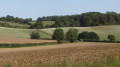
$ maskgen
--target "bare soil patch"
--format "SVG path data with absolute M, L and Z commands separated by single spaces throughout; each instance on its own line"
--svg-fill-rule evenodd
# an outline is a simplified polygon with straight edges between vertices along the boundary
M 38 40 L 28 39 L 16 38 L 10 38 L 4 37 L 0 37 L 0 43 L 10 43 L 8 44 L 13 43 L 18 43 L 16 44 L 20 43 L 18 44 L 29 43 L 44 43 L 55 42 L 57 41 L 51 40 Z

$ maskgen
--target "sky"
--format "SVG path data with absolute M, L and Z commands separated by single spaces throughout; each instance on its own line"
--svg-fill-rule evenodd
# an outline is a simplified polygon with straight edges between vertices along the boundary
M 120 0 L 0 0 L 0 17 L 8 15 L 12 15 L 13 16 L 23 18 L 33 18 L 31 19 L 35 20 L 39 17 L 47 16 L 62 15 L 70 15 L 79 14 L 87 12 L 99 12 L 104 13 L 108 11 L 113 11 L 119 13 L 120 13 Z

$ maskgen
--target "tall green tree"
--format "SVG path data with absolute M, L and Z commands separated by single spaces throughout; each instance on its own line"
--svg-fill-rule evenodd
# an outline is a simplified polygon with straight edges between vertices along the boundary
M 52 37 L 53 40 L 58 40 L 56 41 L 60 44 L 63 39 L 64 41 L 65 36 L 64 38 L 64 34 L 63 29 L 56 29 L 53 34 Z
M 89 39 L 89 32 L 85 31 L 81 32 L 83 33 L 79 33 L 78 38 L 78 40 L 84 40 L 82 41 Z
M 73 42 L 77 40 L 78 36 L 78 30 L 76 29 L 69 29 L 67 33 L 66 34 L 66 39 L 72 43 Z
M 42 22 L 43 21 L 36 21 L 34 25 L 35 28 L 40 29 L 44 28 L 44 26 Z
M 31 38 L 32 39 L 40 39 L 41 38 L 38 31 L 34 31 L 30 34 Z
M 108 35 L 108 39 L 111 41 L 115 41 L 115 36 L 113 35 Z
M 79 33 L 78 38 L 78 40 L 89 41 L 99 41 L 99 37 L 97 33 L 93 32 L 89 32 L 85 31 L 81 33 Z
M 90 32 L 89 35 L 89 40 L 92 41 L 99 41 L 99 37 L 97 33 L 93 32 Z

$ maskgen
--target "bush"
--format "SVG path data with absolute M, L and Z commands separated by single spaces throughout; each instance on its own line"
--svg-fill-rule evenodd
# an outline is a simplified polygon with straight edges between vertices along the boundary
M 34 31 L 30 34 L 31 38 L 32 39 L 40 39 L 41 38 L 38 31 Z
M 39 29 L 43 29 L 44 27 L 43 23 L 41 22 L 43 21 L 36 21 L 34 25 L 35 28 Z
M 89 37 L 89 32 L 85 31 L 81 33 L 80 32 L 78 36 L 78 40 L 87 40 Z
M 97 33 L 93 32 L 89 32 L 85 31 L 81 33 L 79 33 L 78 38 L 78 40 L 89 41 L 96 41 L 94 42 L 99 41 L 99 37 Z
M 112 42 L 113 41 L 115 41 L 115 36 L 113 35 L 108 35 L 108 39 Z
M 73 42 L 77 40 L 78 36 L 78 30 L 76 29 L 69 29 L 67 33 L 66 34 L 66 39 L 72 43 Z
M 64 41 L 64 34 L 63 29 L 56 29 L 53 34 L 52 37 L 53 40 L 58 40 L 56 41 L 60 44 L 63 39 Z

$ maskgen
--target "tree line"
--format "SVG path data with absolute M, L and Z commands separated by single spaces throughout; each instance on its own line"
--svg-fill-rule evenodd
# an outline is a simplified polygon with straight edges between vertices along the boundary
M 5 17 L 1 17 L 0 20 L 1 21 L 14 22 L 24 24 L 31 24 L 29 22 L 33 21 L 32 20 L 32 18 L 27 18 L 25 19 L 12 16 L 8 15 Z
M 119 14 L 115 12 L 108 12 L 104 13 L 96 12 L 86 12 L 88 13 L 84 13 L 79 15 L 73 15 L 59 16 L 53 16 L 41 17 L 43 18 L 39 17 L 38 19 L 40 19 L 44 21 L 55 21 L 55 24 L 54 24 L 50 26 L 47 27 L 83 27 L 92 26 L 107 25 L 116 25 L 120 24 L 120 14 Z
M 73 15 L 57 16 L 52 16 L 42 17 L 38 17 L 36 21 L 35 20 L 36 24 L 34 25 L 33 25 L 28 22 L 31 22 L 32 20 L 32 18 L 23 19 L 21 18 L 15 17 L 8 15 L 5 17 L 1 17 L 0 20 L 1 21 L 13 22 L 26 24 L 30 24 L 31 26 L 29 27 L 32 28 L 47 28 L 62 27 L 83 27 L 92 26 L 107 25 L 119 25 L 120 23 L 120 14 L 115 12 L 108 12 L 104 13 L 96 12 L 86 12 L 88 13 L 84 13 L 77 15 Z M 49 25 L 43 26 L 42 20 L 43 21 L 55 21 L 55 24 L 51 25 Z

